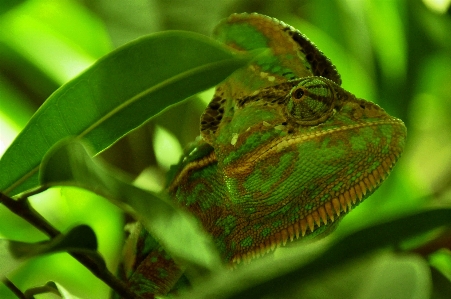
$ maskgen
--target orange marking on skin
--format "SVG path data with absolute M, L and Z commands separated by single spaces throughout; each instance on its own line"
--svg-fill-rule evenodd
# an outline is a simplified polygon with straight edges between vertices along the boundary
M 383 120 L 370 123 L 362 123 L 321 131 L 317 131 L 309 133 L 304 133 L 301 135 L 289 135 L 275 139 L 270 142 L 259 147 L 255 150 L 247 154 L 240 162 L 233 165 L 234 173 L 243 172 L 245 173 L 250 172 L 250 167 L 259 161 L 263 160 L 267 157 L 274 154 L 274 152 L 278 152 L 282 151 L 288 147 L 327 135 L 354 129 L 359 128 L 375 126 L 383 124 L 399 124 L 401 121 L 393 120 Z
M 365 177 L 365 179 L 360 181 L 359 184 L 361 191 L 363 195 L 364 196 L 365 196 L 367 192 L 367 188 L 364 180 L 366 179 Z
M 393 154 L 391 154 L 390 157 L 392 163 L 395 164 L 397 160 L 397 157 Z
M 373 187 L 368 177 L 365 177 L 363 180 L 366 187 L 366 192 L 370 191 L 374 188 Z
M 322 206 L 318 208 L 318 211 L 324 224 L 327 224 L 328 223 L 327 219 L 327 215 L 325 210 L 323 206 Z
M 310 214 L 306 216 L 307 223 L 310 230 L 312 233 L 314 230 L 314 220 L 311 214 Z
M 296 239 L 298 239 L 300 235 L 300 227 L 298 222 L 297 221 L 294 225 L 294 227 Z
M 290 241 L 293 241 L 295 236 L 294 230 L 293 226 L 289 226 L 287 229 L 289 237 L 290 237 Z
M 346 201 L 347 207 L 348 205 L 348 210 L 351 210 L 352 208 L 352 198 L 349 191 L 347 189 L 344 194 L 344 197 Z
M 305 219 L 301 219 L 300 222 L 301 232 L 302 236 L 305 236 L 307 229 L 307 221 Z
M 331 202 L 332 202 L 332 204 L 337 216 L 340 216 L 341 210 L 340 203 L 338 199 L 337 198 L 333 198 Z
M 376 170 L 377 170 L 379 174 L 380 180 L 385 180 L 386 176 L 386 173 L 383 166 L 379 166 Z
M 269 236 L 266 240 L 246 252 L 236 254 L 232 259 L 232 263 L 238 264 L 242 261 L 248 264 L 251 260 L 266 254 L 271 251 L 273 251 L 280 246 L 285 246 L 289 238 L 291 242 L 299 238 L 299 234 L 303 237 L 306 235 L 308 230 L 312 233 L 318 228 L 331 222 L 335 222 L 335 217 L 339 217 L 342 211 L 345 212 L 352 210 L 353 204 L 359 203 L 357 200 L 362 201 L 367 192 L 371 190 L 377 186 L 375 175 L 379 177 L 382 166 L 372 172 L 376 175 L 370 174 L 341 194 L 327 202 L 298 221 Z
M 351 187 L 349 191 L 350 197 L 352 201 L 353 205 L 354 204 L 356 203 L 356 195 L 354 187 Z
M 266 253 L 269 253 L 271 250 L 271 244 L 270 239 L 267 239 L 265 242 L 266 249 Z
M 286 229 L 284 229 L 281 234 L 282 236 L 282 245 L 284 245 L 285 246 L 287 242 L 288 238 L 288 233 Z
M 377 187 L 377 183 L 376 180 L 373 175 L 374 174 L 369 173 L 371 174 L 368 174 L 368 179 L 373 189 L 376 185 Z
M 274 236 L 275 236 L 276 249 L 277 248 L 278 248 L 281 242 L 282 241 L 281 232 L 277 232 L 277 234 L 276 232 Z
M 358 184 L 354 186 L 354 188 L 356 195 L 356 197 L 360 202 L 363 198 L 363 193 L 361 189 L 359 184 Z
M 334 219 L 334 212 L 332 206 L 330 202 L 326 202 L 324 206 L 326 210 L 327 214 L 333 223 Z
M 270 238 L 271 247 L 271 251 L 274 251 L 277 245 L 277 243 L 273 235 L 271 235 Z
M 347 210 L 347 201 L 345 199 L 343 194 L 340 194 L 339 197 L 340 204 L 343 211 L 346 212 Z
M 316 211 L 313 211 L 311 215 L 312 215 L 314 221 L 318 227 L 322 224 L 321 223 L 320 217 L 318 213 L 318 211 L 314 210 Z
M 373 170 L 372 174 L 375 179 L 377 185 L 380 182 L 381 178 L 378 170 L 377 169 L 377 168 Z
M 180 185 L 180 183 L 184 177 L 188 175 L 191 171 L 200 169 L 212 163 L 217 162 L 217 158 L 215 153 L 213 150 L 210 154 L 202 158 L 203 159 L 196 160 L 187 164 L 176 176 L 173 180 L 171 184 L 168 188 L 168 192 L 170 193 L 176 188 Z

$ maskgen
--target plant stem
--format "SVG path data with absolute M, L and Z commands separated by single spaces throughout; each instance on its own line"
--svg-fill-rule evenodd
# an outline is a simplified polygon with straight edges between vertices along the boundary
M 45 285 L 31 288 L 27 290 L 26 290 L 24 294 L 26 298 L 34 298 L 35 295 L 43 294 L 48 293 L 52 293 L 59 296 L 59 297 L 63 297 L 62 296 L 57 287 L 53 282 L 49 282 Z
M 15 200 L 1 193 L 0 194 L 0 202 L 4 204 L 8 209 L 28 222 L 42 232 L 51 238 L 54 238 L 62 233 L 54 227 L 33 208 L 28 201 L 28 197 L 24 197 L 17 200 Z
M 22 299 L 26 299 L 26 297 L 17 286 L 12 283 L 9 279 L 5 278 L 3 278 L 2 281 L 18 298 Z
M 436 252 L 437 251 L 445 248 L 449 250 L 451 250 L 451 230 L 448 229 L 430 241 L 420 246 L 409 251 L 420 255 L 424 257 L 424 258 L 428 258 L 429 255 Z
M 15 200 L 1 193 L 0 194 L 0 203 L 3 203 L 8 209 L 28 222 L 51 238 L 54 238 L 62 233 L 54 227 L 33 208 L 30 204 L 27 197 L 22 197 L 17 200 Z M 87 255 L 82 253 L 73 253 L 69 252 L 69 254 L 91 271 L 94 275 L 103 281 L 118 294 L 123 298 L 135 299 L 139 299 L 140 297 L 127 288 L 127 286 L 104 267 L 97 263 Z

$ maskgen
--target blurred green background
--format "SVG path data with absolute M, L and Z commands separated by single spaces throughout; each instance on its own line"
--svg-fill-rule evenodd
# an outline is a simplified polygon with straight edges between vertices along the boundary
M 451 19 L 450 0 L 278 0 L 226 0 L 222 1 L 200 0 L 131 0 L 127 1 L 117 0 L 9 0 L 0 2 L 0 156 L 32 115 L 52 92 L 113 49 L 143 35 L 165 30 L 189 30 L 209 35 L 220 20 L 235 12 L 257 12 L 274 17 L 298 29 L 309 37 L 336 65 L 343 78 L 343 87 L 362 98 L 376 102 L 391 114 L 403 119 L 408 129 L 408 140 L 405 153 L 389 179 L 373 196 L 342 221 L 337 233 L 342 234 L 394 216 L 434 206 L 451 205 Z M 198 135 L 200 114 L 211 96 L 211 91 L 207 91 L 192 100 L 176 106 L 130 134 L 99 156 L 138 179 L 138 183 L 154 190 L 161 188 L 169 165 L 177 162 L 183 148 Z M 76 224 L 87 223 L 95 229 L 99 239 L 100 249 L 112 271 L 117 264 L 122 242 L 123 216 L 119 210 L 101 198 L 76 189 L 65 188 L 51 190 L 32 198 L 33 205 L 55 225 L 63 230 Z M 23 290 L 55 279 L 76 296 L 92 298 L 107 298 L 108 288 L 65 253 L 33 260 L 9 278 Z M 14 240 L 31 241 L 43 240 L 44 236 L 0 206 L 0 236 Z M 449 253 L 445 251 L 432 257 L 430 261 L 451 279 L 451 261 Z M 0 298 L 8 298 L 12 296 L 5 287 L 0 286 Z

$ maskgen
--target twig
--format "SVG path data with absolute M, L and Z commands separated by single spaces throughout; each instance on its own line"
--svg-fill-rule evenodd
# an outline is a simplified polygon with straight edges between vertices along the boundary
M 409 251 L 420 255 L 426 258 L 431 254 L 441 249 L 447 248 L 445 249 L 451 250 L 451 230 L 447 230 L 443 232 L 439 235 L 439 236 L 428 242 L 420 246 Z
M 9 279 L 5 278 L 3 278 L 2 281 L 18 298 L 22 299 L 26 299 L 26 297 L 17 286 L 14 285 Z
M 8 209 L 25 220 L 45 234 L 51 238 L 54 238 L 62 233 L 54 227 L 33 208 L 28 201 L 28 197 L 24 197 L 17 200 L 15 200 L 7 196 L 0 192 L 0 202 L 4 204 Z
M 28 222 L 51 238 L 54 238 L 62 233 L 54 227 L 33 208 L 30 204 L 27 197 L 23 197 L 15 200 L 1 193 L 0 194 L 0 203 L 3 203 L 8 209 Z M 82 253 L 75 253 L 69 252 L 69 254 L 91 271 L 94 275 L 103 281 L 118 294 L 123 298 L 136 299 L 141 297 L 134 293 L 128 287 L 104 267 L 101 266 L 95 261 L 87 255 Z
M 62 298 L 63 298 L 62 294 L 59 291 L 57 287 L 54 282 L 47 282 L 45 285 L 31 288 L 25 291 L 24 294 L 27 299 L 32 298 L 36 298 L 33 296 L 41 294 L 50 293 L 57 295 Z

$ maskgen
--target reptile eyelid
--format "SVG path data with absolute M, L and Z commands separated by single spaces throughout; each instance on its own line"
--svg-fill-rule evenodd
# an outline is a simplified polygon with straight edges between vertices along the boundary
M 318 77 L 308 77 L 298 80 L 297 86 L 293 88 L 288 99 L 287 97 L 286 112 L 287 116 L 300 125 L 316 125 L 323 122 L 331 116 L 336 97 L 336 94 L 333 86 L 329 83 L 327 79 Z

